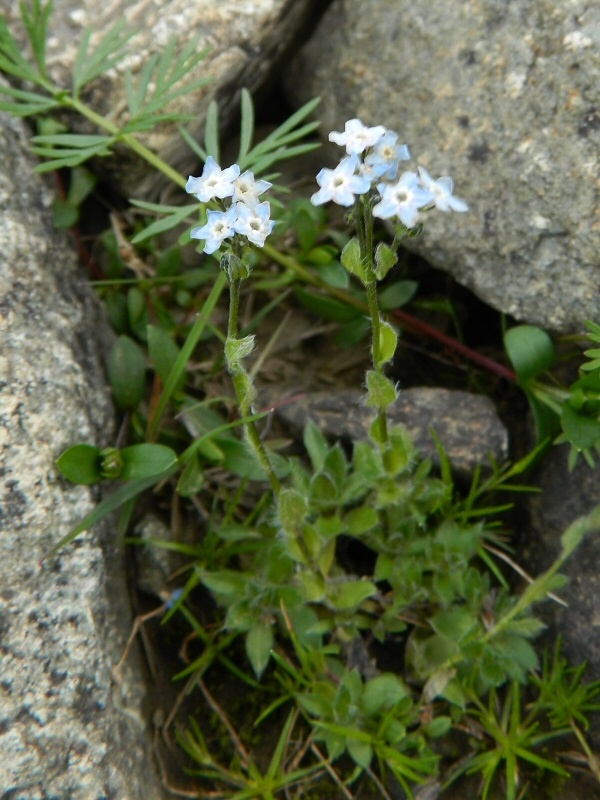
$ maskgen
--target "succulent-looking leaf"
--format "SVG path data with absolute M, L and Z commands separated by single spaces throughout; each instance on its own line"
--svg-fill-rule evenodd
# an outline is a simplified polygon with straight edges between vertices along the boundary
M 379 356 L 377 366 L 381 368 L 383 365 L 392 360 L 396 351 L 398 340 L 398 335 L 392 326 L 381 319 L 379 331 Z
M 100 470 L 101 449 L 89 444 L 79 444 L 71 447 L 64 451 L 56 461 L 57 466 L 63 476 L 73 483 L 77 484 L 88 485 L 98 483 L 103 479 Z
M 527 386 L 532 380 L 550 367 L 554 359 L 554 350 L 552 342 L 547 333 L 541 329 L 531 325 L 520 325 L 509 330 L 505 335 L 504 340 L 505 348 L 519 379 L 519 383 L 523 386 Z
M 565 434 L 570 442 L 580 451 L 593 446 L 600 440 L 600 421 L 574 409 L 570 402 L 566 401 L 562 406 L 561 419 L 561 424 Z
M 160 474 L 174 466 L 177 462 L 177 454 L 170 448 L 162 444 L 143 443 L 127 447 L 120 451 L 122 462 L 121 478 L 132 480 L 143 479 Z
M 109 357 L 108 366 L 108 375 L 113 395 L 118 406 L 124 410 L 134 409 L 140 402 L 144 394 L 146 365 L 144 358 L 138 346 L 128 336 L 120 336 L 112 347 Z

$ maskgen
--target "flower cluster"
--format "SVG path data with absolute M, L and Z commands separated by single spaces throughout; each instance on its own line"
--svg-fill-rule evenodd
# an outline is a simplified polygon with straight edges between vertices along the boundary
M 435 207 L 440 210 L 463 212 L 468 210 L 467 203 L 452 195 L 453 185 L 451 178 L 445 176 L 434 180 L 424 167 L 419 166 L 417 172 L 405 171 L 399 175 L 401 162 L 410 160 L 410 153 L 407 146 L 398 142 L 398 134 L 381 126 L 367 127 L 358 119 L 352 119 L 346 123 L 344 132 L 330 132 L 329 140 L 346 147 L 346 155 L 334 170 L 324 168 L 319 172 L 316 179 L 320 189 L 310 199 L 315 206 L 331 201 L 343 206 L 350 206 L 354 204 L 356 196 L 365 194 L 375 187 L 378 193 L 378 200 L 373 207 L 373 216 L 384 219 L 397 218 L 408 228 L 413 228 L 421 219 L 421 212 Z
M 204 203 L 215 200 L 220 201 L 230 198 L 231 205 L 227 208 L 222 202 L 223 210 L 207 210 L 208 221 L 204 226 L 192 228 L 191 237 L 205 241 L 204 252 L 210 254 L 216 251 L 225 240 L 237 234 L 244 236 L 253 244 L 262 247 L 274 224 L 270 217 L 270 206 L 268 202 L 260 202 L 258 197 L 273 185 L 265 180 L 255 180 L 254 175 L 248 171 L 240 174 L 240 167 L 236 164 L 223 170 L 210 155 L 206 161 L 201 177 L 189 176 L 185 190 Z

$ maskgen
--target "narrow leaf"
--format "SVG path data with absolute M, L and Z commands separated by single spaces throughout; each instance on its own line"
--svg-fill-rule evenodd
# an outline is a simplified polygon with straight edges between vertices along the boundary
M 254 111 L 252 98 L 250 93 L 245 87 L 241 91 L 241 119 L 240 144 L 237 163 L 240 164 L 249 151 L 252 141 L 254 130 Z
M 246 637 L 246 652 L 256 675 L 259 680 L 268 663 L 274 642 L 272 629 L 271 625 L 261 622 L 259 622 L 251 628 Z

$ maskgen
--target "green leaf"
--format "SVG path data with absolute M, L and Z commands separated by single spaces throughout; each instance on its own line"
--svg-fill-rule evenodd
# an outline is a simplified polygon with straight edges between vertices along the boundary
M 188 362 L 205 328 L 207 321 L 210 317 L 227 282 L 226 276 L 220 272 L 205 303 L 193 325 L 165 384 L 158 404 L 148 429 L 148 438 L 153 439 L 157 432 L 161 418 L 173 392 L 177 386 L 181 375 L 185 370 Z
M 366 715 L 373 715 L 385 710 L 389 710 L 401 700 L 410 695 L 407 689 L 399 677 L 391 673 L 383 673 L 365 683 L 361 701 L 361 705 Z
M 376 527 L 379 523 L 379 516 L 376 510 L 371 507 L 364 506 L 352 510 L 345 516 L 345 523 L 349 535 L 354 536 L 358 536 Z
M 310 101 L 293 114 L 275 130 L 253 148 L 239 162 L 240 170 L 252 169 L 255 175 L 261 174 L 266 169 L 278 161 L 308 152 L 319 145 L 313 144 L 299 145 L 295 147 L 287 147 L 292 142 L 297 141 L 315 131 L 319 126 L 319 122 L 311 122 L 298 127 L 301 122 L 312 113 L 321 100 L 317 98 Z
M 453 608 L 445 610 L 441 610 L 437 612 L 431 617 L 430 622 L 433 629 L 442 636 L 453 641 L 457 642 L 461 641 L 477 628 L 478 621 L 474 614 L 466 608 Z
M 378 280 L 383 280 L 391 268 L 396 264 L 398 259 L 396 253 L 387 244 L 380 242 L 377 246 L 375 254 L 375 274 Z
M 333 608 L 340 611 L 353 609 L 359 606 L 364 600 L 377 594 L 377 587 L 371 581 L 365 580 L 350 580 L 336 585 L 330 585 L 328 588 L 328 599 Z
M 250 149 L 254 132 L 254 108 L 251 94 L 246 88 L 242 88 L 241 93 L 241 103 L 240 146 L 236 163 L 240 163 L 245 157 Z
M 238 366 L 242 359 L 251 354 L 255 345 L 255 335 L 250 335 L 242 338 L 227 338 L 225 345 L 225 355 L 229 367 L 234 368 Z
M 313 264 L 318 263 L 319 257 L 319 253 L 314 251 L 308 252 L 315 244 L 317 237 L 317 226 L 315 220 L 307 209 L 300 207 L 294 214 L 292 222 L 296 237 L 303 252 L 307 253 L 307 257 Z M 331 261 L 331 255 L 328 250 L 323 250 L 323 255 L 327 257 L 327 262 Z
M 376 366 L 380 368 L 385 364 L 393 359 L 397 348 L 398 340 L 398 336 L 392 325 L 380 319 L 379 338 L 379 355 Z
M 339 322 L 344 322 L 355 319 L 360 316 L 360 312 L 352 306 L 322 294 L 300 288 L 296 288 L 295 293 L 298 299 L 303 306 L 313 313 L 326 319 Z
M 53 200 L 52 205 L 53 221 L 56 228 L 63 229 L 71 228 L 76 224 L 79 217 L 79 211 L 77 207 L 68 201 L 63 200 L 57 197 Z
M 562 404 L 561 423 L 564 433 L 575 448 L 580 451 L 593 446 L 600 440 L 600 421 L 576 410 L 572 406 L 568 400 Z
M 140 494 L 147 489 L 172 475 L 174 469 L 160 475 L 138 481 L 129 481 L 100 503 L 87 515 L 43 557 L 42 561 L 54 554 L 71 542 L 81 533 L 87 530 L 117 509 Z
M 373 755 L 373 751 L 372 747 L 369 743 L 353 737 L 351 735 L 347 737 L 347 748 L 350 755 L 357 765 L 364 769 L 368 769 L 371 763 Z
M 218 108 L 216 101 L 212 100 L 209 105 L 207 110 L 205 126 L 205 140 L 204 144 L 207 155 L 210 156 L 219 164 L 220 160 Z
M 137 286 L 132 286 L 127 293 L 127 299 L 128 319 L 130 328 L 137 338 L 145 341 L 147 337 L 147 331 L 149 316 L 146 294 L 140 290 Z
M 367 396 L 366 405 L 379 408 L 387 408 L 395 402 L 398 395 L 394 383 L 379 372 L 372 370 L 367 372 L 366 380 L 367 386 Z
M 147 337 L 150 359 L 155 369 L 163 384 L 165 384 L 179 355 L 179 349 L 171 337 L 164 329 L 149 325 L 147 328 Z M 179 381 L 174 387 L 174 393 L 178 393 L 182 390 L 185 383 L 185 372 L 179 376 Z
M 68 195 L 68 201 L 73 205 L 78 207 L 87 198 L 94 188 L 97 182 L 97 177 L 87 169 L 81 168 L 72 169 Z
M 393 283 L 378 293 L 378 300 L 380 308 L 384 311 L 390 311 L 394 309 L 402 307 L 412 300 L 419 286 L 418 282 L 410 280 L 402 280 Z
M 143 443 L 126 447 L 120 451 L 123 466 L 120 477 L 123 479 L 136 480 L 148 478 L 163 473 L 177 464 L 177 455 L 171 448 L 159 444 Z
M 592 530 L 600 528 L 600 506 L 598 506 L 592 514 L 587 517 L 580 518 L 574 521 L 561 536 L 561 545 L 563 549 L 561 555 L 563 559 L 567 557 L 573 552 L 583 539 L 586 534 Z
M 125 410 L 131 410 L 137 407 L 143 397 L 145 388 L 145 374 L 146 368 L 144 356 L 137 345 L 128 336 L 120 336 L 116 341 L 111 349 L 108 361 L 108 377 L 115 401 L 119 408 Z
M 31 11 L 23 1 L 20 7 L 23 22 L 28 34 L 36 64 L 41 75 L 46 76 L 46 51 L 47 31 L 48 23 L 52 9 L 52 2 L 48 2 L 44 3 L 39 0 L 32 0 Z
M 100 470 L 100 463 L 101 449 L 85 443 L 72 446 L 63 452 L 57 460 L 56 464 L 63 476 L 73 483 L 87 485 L 98 483 L 103 479 Z
M 259 622 L 250 629 L 246 637 L 246 652 L 256 675 L 259 680 L 269 661 L 274 642 L 272 626 L 262 622 Z
M 95 78 L 110 71 L 126 54 L 126 46 L 128 42 L 136 33 L 134 29 L 127 30 L 125 21 L 121 19 L 105 33 L 94 49 L 90 49 L 90 42 L 93 31 L 90 27 L 84 31 L 73 66 L 73 93 L 77 97 L 84 86 Z
M 358 238 L 354 237 L 346 244 L 342 251 L 340 259 L 342 264 L 348 272 L 359 278 L 364 286 L 366 282 L 366 274 L 363 265 Z
M 201 491 L 205 483 L 203 469 L 197 457 L 192 457 L 186 465 L 178 481 L 176 491 L 182 497 L 191 497 Z
M 323 468 L 329 448 L 327 441 L 319 429 L 312 420 L 309 420 L 304 428 L 303 439 L 304 444 L 309 456 L 315 473 L 320 472 Z
M 286 532 L 293 536 L 299 535 L 303 520 L 308 510 L 308 506 L 304 497 L 294 489 L 284 488 L 280 493 L 277 500 L 278 508 L 278 514 L 281 525 Z
M 55 135 L 44 135 L 32 137 L 31 149 L 33 153 L 47 160 L 36 167 L 36 171 L 41 173 L 68 167 L 73 168 L 94 157 L 102 157 L 111 155 L 111 147 L 115 140 L 115 136 L 72 134 L 59 134 Z
M 208 571 L 201 570 L 198 574 L 201 581 L 211 592 L 224 598 L 242 598 L 245 593 L 247 582 L 246 576 L 237 571 L 232 570 Z
M 156 220 L 140 231 L 133 237 L 132 244 L 136 244 L 158 234 L 175 228 L 194 213 L 197 212 L 198 204 L 179 206 L 174 207 L 165 205 L 153 204 L 137 200 L 131 200 L 132 204 L 137 207 L 163 215 L 162 218 Z
M 511 329 L 505 334 L 504 342 L 507 353 L 516 372 L 521 385 L 526 386 L 537 376 L 549 368 L 554 360 L 554 348 L 550 338 L 546 332 L 532 325 L 521 325 Z

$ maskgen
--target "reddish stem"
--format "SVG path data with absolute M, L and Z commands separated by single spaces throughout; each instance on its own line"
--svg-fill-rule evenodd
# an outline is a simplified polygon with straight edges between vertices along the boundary
M 518 379 L 514 371 L 490 358 L 483 355 L 461 343 L 456 339 L 443 333 L 419 319 L 397 308 L 392 314 L 401 322 L 403 327 L 438 341 L 452 350 L 460 353 L 473 362 L 493 373 L 513 383 L 517 383 Z

